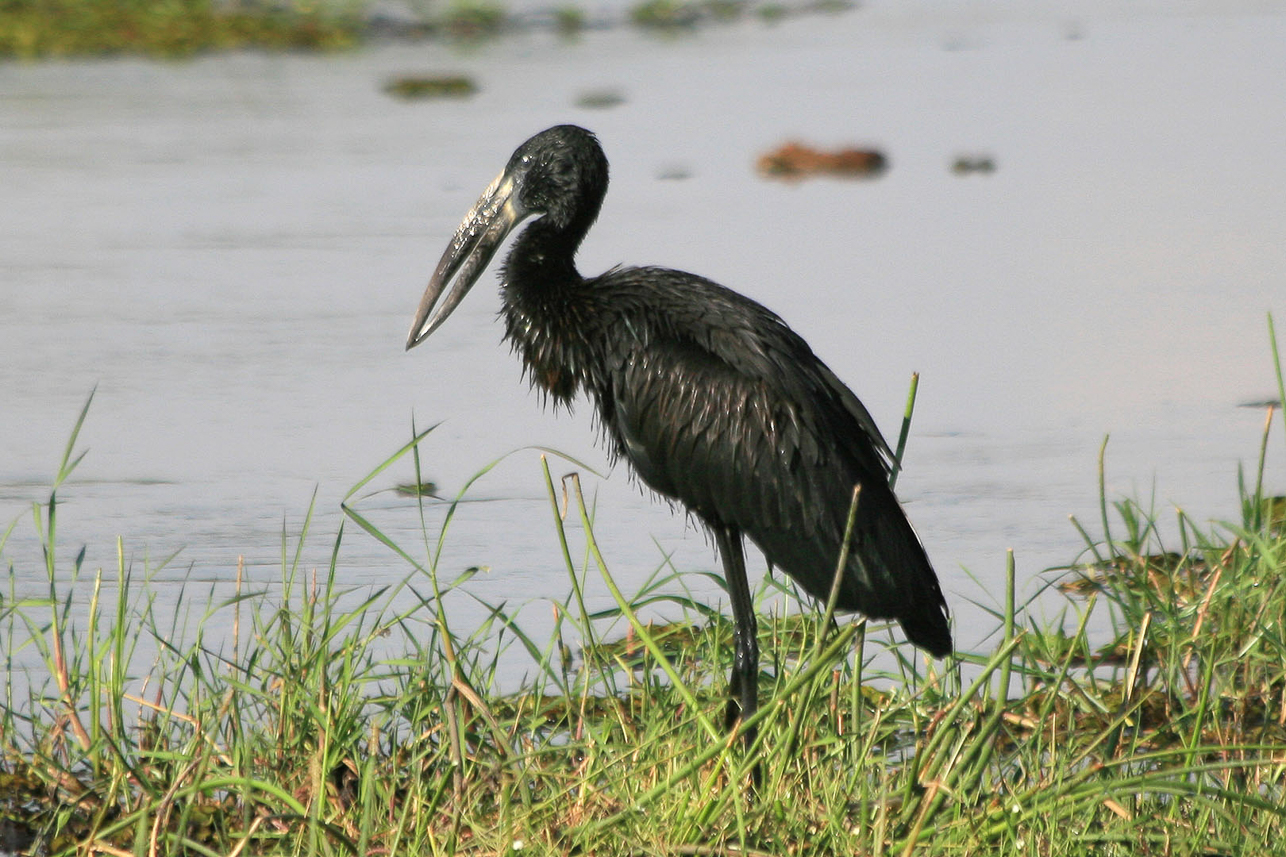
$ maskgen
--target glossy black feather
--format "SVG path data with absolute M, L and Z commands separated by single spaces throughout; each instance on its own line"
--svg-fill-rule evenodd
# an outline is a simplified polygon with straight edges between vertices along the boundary
M 619 268 L 587 280 L 575 271 L 573 254 L 598 213 L 607 184 L 607 163 L 594 137 L 582 129 L 562 125 L 535 137 L 516 152 L 508 167 L 525 210 L 542 215 L 523 230 L 508 256 L 501 279 L 506 337 L 522 357 L 531 382 L 564 405 L 582 391 L 592 399 L 613 454 L 626 459 L 646 485 L 684 506 L 714 530 L 749 535 L 773 565 L 791 575 L 810 595 L 825 600 L 831 586 L 854 485 L 862 485 L 855 530 L 838 607 L 900 622 L 911 642 L 940 657 L 952 649 L 945 602 L 929 560 L 888 484 L 891 453 L 864 406 L 777 315 L 743 296 L 695 275 L 661 268 Z

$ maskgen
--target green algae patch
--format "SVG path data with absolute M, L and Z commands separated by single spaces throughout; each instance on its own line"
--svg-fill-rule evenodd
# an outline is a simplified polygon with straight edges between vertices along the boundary
M 455 75 L 430 75 L 426 76 L 406 75 L 391 79 L 384 86 L 384 91 L 391 96 L 405 100 L 459 99 L 471 97 L 479 90 L 472 78 Z M 404 486 L 399 485 L 398 489 L 403 490 Z

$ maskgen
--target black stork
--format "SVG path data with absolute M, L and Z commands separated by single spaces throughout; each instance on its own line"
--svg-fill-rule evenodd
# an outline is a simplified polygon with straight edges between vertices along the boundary
M 835 576 L 855 485 L 862 486 L 837 608 L 899 621 L 910 642 L 941 658 L 953 648 L 945 601 L 928 557 L 888 484 L 892 453 L 865 406 L 776 314 L 746 297 L 691 273 L 655 267 L 617 267 L 590 279 L 577 272 L 573 256 L 599 213 L 608 183 L 608 162 L 596 137 L 584 128 L 561 124 L 523 142 L 466 216 L 434 270 L 413 322 L 406 347 L 415 347 L 440 326 L 474 284 L 508 234 L 526 218 L 535 217 L 515 240 L 501 271 L 505 337 L 519 354 L 531 384 L 566 406 L 582 390 L 594 401 L 610 456 L 626 459 L 646 486 L 683 506 L 709 529 L 722 560 L 735 625 L 735 658 L 730 680 L 729 723 L 756 710 L 759 674 L 756 620 L 742 552 L 744 535 L 813 597 L 826 601 Z

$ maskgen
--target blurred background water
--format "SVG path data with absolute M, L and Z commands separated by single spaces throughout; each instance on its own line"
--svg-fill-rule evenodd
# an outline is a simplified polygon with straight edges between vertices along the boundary
M 1107 492 L 1207 520 L 1237 517 L 1236 467 L 1256 459 L 1265 412 L 1238 404 L 1275 395 L 1264 314 L 1286 305 L 1286 110 L 1286 17 L 1281 4 L 875 3 L 842 13 L 796 16 L 772 25 L 753 18 L 664 38 L 627 27 L 591 29 L 572 39 L 535 29 L 466 48 L 436 42 L 379 44 L 341 55 L 235 53 L 176 63 L 129 59 L 0 64 L 0 523 L 17 522 L 3 550 L 19 595 L 48 591 L 30 505 L 42 500 L 81 405 L 97 389 L 80 441 L 89 454 L 59 496 L 60 575 L 83 545 L 86 569 L 115 570 L 117 535 L 137 577 L 150 568 L 160 608 L 199 612 L 229 594 L 240 556 L 255 586 L 271 586 L 317 495 L 303 567 L 326 569 L 340 521 L 339 499 L 419 428 L 442 422 L 421 446 L 424 474 L 449 498 L 481 467 L 513 452 L 473 487 L 446 537 L 443 574 L 482 565 L 455 609 L 480 622 L 479 599 L 548 623 L 547 599 L 568 592 L 535 445 L 561 450 L 598 471 L 579 471 L 596 503 L 599 544 L 627 592 L 669 558 L 681 570 L 717 570 L 715 553 L 697 528 L 608 467 L 585 405 L 571 415 L 542 410 L 500 337 L 493 273 L 427 345 L 404 354 L 405 333 L 427 276 L 459 219 L 520 142 L 548 125 L 572 121 L 597 131 L 612 163 L 612 189 L 579 258 L 587 274 L 619 263 L 668 265 L 712 278 L 777 310 L 866 402 L 887 435 L 895 438 L 911 371 L 923 374 L 900 494 L 941 575 L 963 648 L 977 645 L 996 625 L 980 608 L 1001 601 L 1005 548 L 1017 551 L 1021 595 L 1037 592 L 1043 568 L 1073 561 L 1083 545 L 1067 515 L 1098 525 L 1097 450 L 1108 433 Z M 824 147 L 867 144 L 885 152 L 891 168 L 877 180 L 768 181 L 753 170 L 757 156 L 792 138 Z M 408 574 L 404 560 L 349 525 L 339 552 L 340 580 L 363 594 Z M 480 87 L 470 99 L 404 102 L 382 91 L 393 76 L 426 73 L 466 74 Z M 416 501 L 386 490 L 360 505 L 392 539 L 423 556 Z M 953 160 L 978 153 L 995 161 L 993 174 L 955 175 Z M 408 458 L 369 485 L 371 491 L 412 480 Z M 1268 487 L 1284 489 L 1278 432 Z M 429 539 L 436 539 L 444 505 L 429 502 Z M 603 586 L 590 586 L 591 607 L 610 603 Z M 719 603 L 721 592 L 694 584 L 698 596 Z

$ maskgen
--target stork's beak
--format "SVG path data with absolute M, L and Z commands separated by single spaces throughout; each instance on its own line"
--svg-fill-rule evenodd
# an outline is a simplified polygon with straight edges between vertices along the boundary
M 506 237 L 526 214 L 514 195 L 516 183 L 507 170 L 493 181 L 465 217 L 440 260 L 427 286 L 411 327 L 406 345 L 408 350 L 421 342 L 437 329 L 453 311 L 479 277 Z M 435 307 L 447 287 L 454 281 L 454 286 L 440 306 Z

